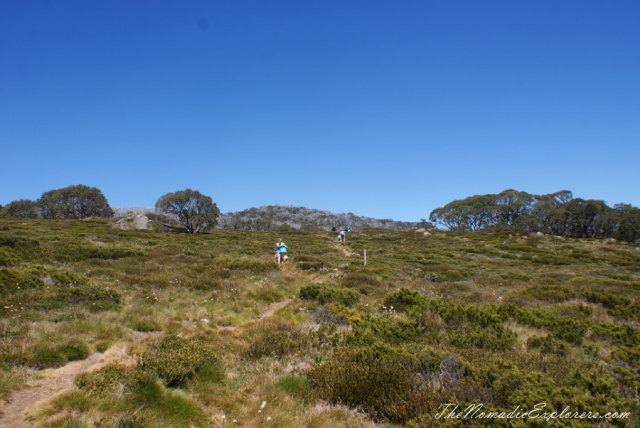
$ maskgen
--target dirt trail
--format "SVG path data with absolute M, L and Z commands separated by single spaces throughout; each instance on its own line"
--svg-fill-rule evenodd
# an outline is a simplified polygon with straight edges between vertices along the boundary
M 55 369 L 47 369 L 40 372 L 41 378 L 30 385 L 9 395 L 0 408 L 0 428 L 25 428 L 29 426 L 30 421 L 35 420 L 34 413 L 40 406 L 57 396 L 70 391 L 74 388 L 74 379 L 80 374 L 97 370 L 110 363 L 117 362 L 124 364 L 129 364 L 133 361 L 127 351 L 129 342 L 122 341 L 110 348 L 103 354 L 99 353 L 90 354 L 85 360 L 68 363 L 62 367 Z M 271 304 L 258 318 L 263 319 L 271 317 L 274 313 L 288 305 L 293 298 Z M 147 337 L 161 334 L 160 332 L 146 333 L 134 332 L 132 336 L 133 343 L 138 343 Z M 234 329 L 228 326 L 221 329 Z
M 18 428 L 28 426 L 29 420 L 33 419 L 32 413 L 41 404 L 73 388 L 75 377 L 79 374 L 98 369 L 104 365 L 116 360 L 122 360 L 126 358 L 126 343 L 122 343 L 113 346 L 103 354 L 99 353 L 90 354 L 85 360 L 72 362 L 56 369 L 47 369 L 40 372 L 42 378 L 36 381 L 30 386 L 18 391 L 13 392 L 3 403 L 0 416 L 0 428 Z

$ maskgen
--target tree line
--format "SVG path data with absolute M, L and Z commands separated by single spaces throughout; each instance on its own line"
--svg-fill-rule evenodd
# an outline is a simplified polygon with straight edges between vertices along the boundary
M 550 194 L 536 195 L 510 189 L 497 194 L 477 195 L 460 200 L 455 200 L 431 212 L 429 220 L 439 227 L 461 232 L 487 230 L 508 230 L 516 232 L 541 232 L 546 234 L 571 238 L 612 238 L 625 241 L 634 242 L 640 238 L 640 209 L 628 204 L 617 204 L 611 207 L 601 200 L 574 198 L 571 191 L 564 190 Z
M 24 218 L 60 219 L 82 219 L 94 217 L 110 218 L 114 216 L 114 210 L 110 207 L 106 198 L 98 188 L 90 187 L 81 184 L 48 191 L 35 201 L 24 199 L 12 201 L 4 207 L 0 205 L 0 215 L 4 216 Z M 170 192 L 160 197 L 155 206 L 157 213 L 164 214 L 177 219 L 188 233 L 200 233 L 216 225 L 220 212 L 216 205 L 209 196 L 204 195 L 196 190 L 187 189 L 182 191 Z
M 27 218 L 60 219 L 82 219 L 92 217 L 113 217 L 113 212 L 102 192 L 97 188 L 80 184 L 48 191 L 43 193 L 41 197 L 35 201 L 26 199 L 13 201 L 0 209 L 0 214 L 4 216 Z

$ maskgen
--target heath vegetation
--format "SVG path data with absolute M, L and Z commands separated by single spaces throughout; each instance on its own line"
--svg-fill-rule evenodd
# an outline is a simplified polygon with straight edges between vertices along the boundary
M 40 405 L 29 424 L 35 427 L 219 427 L 548 426 L 547 421 L 525 420 L 436 419 L 441 404 L 481 404 L 489 411 L 509 411 L 542 403 L 555 411 L 629 412 L 629 418 L 602 420 L 555 420 L 553 426 L 636 426 L 640 425 L 640 251 L 631 243 L 588 237 L 559 239 L 522 230 L 491 230 L 461 233 L 430 230 L 428 234 L 370 228 L 350 233 L 346 243 L 337 243 L 335 233 L 288 228 L 266 231 L 213 229 L 197 234 L 111 228 L 112 220 L 95 218 L 83 221 L 24 217 L 0 217 L 0 397 L 4 399 L 39 380 L 42 369 L 51 369 L 101 353 L 122 349 L 121 356 L 76 377 L 73 388 Z M 275 243 L 281 235 L 289 247 L 290 260 L 279 267 L 273 257 Z M 367 265 L 363 266 L 362 250 L 367 249 Z

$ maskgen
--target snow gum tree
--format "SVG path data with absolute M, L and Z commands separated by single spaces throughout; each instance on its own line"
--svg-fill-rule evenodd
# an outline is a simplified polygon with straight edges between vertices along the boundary
M 217 206 L 210 197 L 202 194 L 198 190 L 185 189 L 187 190 L 172 192 L 168 193 L 159 198 L 155 206 L 157 211 L 176 216 L 181 224 L 186 227 L 189 233 L 201 233 L 210 228 L 216 225 L 220 212 Z

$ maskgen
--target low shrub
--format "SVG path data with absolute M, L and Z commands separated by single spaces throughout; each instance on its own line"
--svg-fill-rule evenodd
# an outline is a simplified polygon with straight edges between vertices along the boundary
M 14 357 L 18 363 L 38 369 L 53 368 L 62 366 L 69 361 L 84 360 L 89 354 L 90 350 L 86 343 L 78 339 L 73 339 L 68 342 L 56 345 L 48 344 L 37 344 L 26 349 L 25 352 Z
M 429 413 L 437 409 L 443 398 L 437 391 L 433 392 L 420 386 L 424 385 L 419 368 L 410 368 L 403 364 L 401 355 L 389 348 L 373 347 L 371 348 L 348 348 L 340 350 L 324 364 L 315 366 L 306 373 L 310 381 L 320 397 L 332 403 L 343 404 L 353 408 L 360 408 L 377 421 L 389 420 L 398 423 L 403 423 L 422 414 Z
M 576 293 L 568 287 L 563 285 L 534 285 L 523 290 L 521 294 L 527 297 L 531 297 L 540 300 L 558 302 L 565 301 L 576 297 Z
M 567 344 L 559 341 L 550 336 L 533 336 L 528 339 L 526 343 L 528 349 L 538 349 L 541 353 L 546 354 L 555 354 L 563 356 L 566 355 L 569 350 Z
M 250 271 L 254 273 L 261 273 L 278 270 L 277 264 L 273 262 L 269 262 L 257 259 L 240 258 L 238 259 L 230 259 L 225 261 L 224 265 L 227 269 L 236 270 L 246 270 Z
M 322 269 L 324 265 L 323 262 L 317 261 L 296 261 L 296 265 L 299 269 L 304 270 L 318 270 Z
M 293 397 L 300 398 L 306 401 L 310 399 L 312 395 L 312 387 L 309 378 L 305 376 L 293 375 L 286 375 L 277 379 L 275 383 L 276 386 L 281 389 L 289 395 Z
M 385 301 L 385 306 L 394 308 L 398 311 L 403 311 L 407 309 L 407 307 L 420 306 L 425 306 L 427 302 L 427 297 L 417 291 L 404 288 L 403 288 L 386 296 Z
M 148 371 L 155 373 L 170 386 L 180 386 L 187 380 L 195 376 L 198 370 L 207 363 L 217 364 L 219 362 L 211 346 L 198 338 L 186 339 L 172 335 L 164 337 L 160 342 L 152 346 L 143 353 L 142 358 L 142 369 Z
M 75 384 L 79 389 L 95 396 L 103 397 L 116 392 L 123 387 L 131 387 L 134 381 L 134 369 L 118 364 L 109 364 L 94 372 L 84 373 L 75 378 Z
M 348 274 L 341 279 L 340 284 L 344 287 L 356 289 L 364 288 L 369 287 L 382 287 L 382 282 L 373 276 L 363 273 L 355 272 Z
M 267 356 L 278 358 L 288 355 L 295 354 L 302 350 L 306 349 L 311 342 L 309 335 L 301 331 L 290 323 L 282 321 L 276 324 L 263 324 L 258 330 L 257 338 L 253 340 L 249 346 L 243 353 L 244 356 L 255 359 Z
M 322 304 L 333 302 L 342 304 L 346 306 L 350 306 L 356 303 L 360 297 L 359 293 L 350 289 L 345 289 L 323 284 L 313 284 L 311 285 L 302 287 L 299 293 L 299 297 L 304 300 L 315 300 Z
M 422 333 L 422 327 L 418 326 L 414 321 L 400 315 L 383 313 L 378 315 L 366 315 L 363 320 L 358 323 L 354 330 L 353 342 L 365 344 L 375 342 L 375 339 L 381 339 L 391 343 L 398 343 L 412 339 Z
M 588 302 L 600 304 L 604 307 L 610 309 L 622 308 L 627 306 L 631 304 L 631 300 L 625 296 L 611 292 L 607 290 L 602 290 L 600 291 L 591 291 L 584 293 L 584 297 Z

